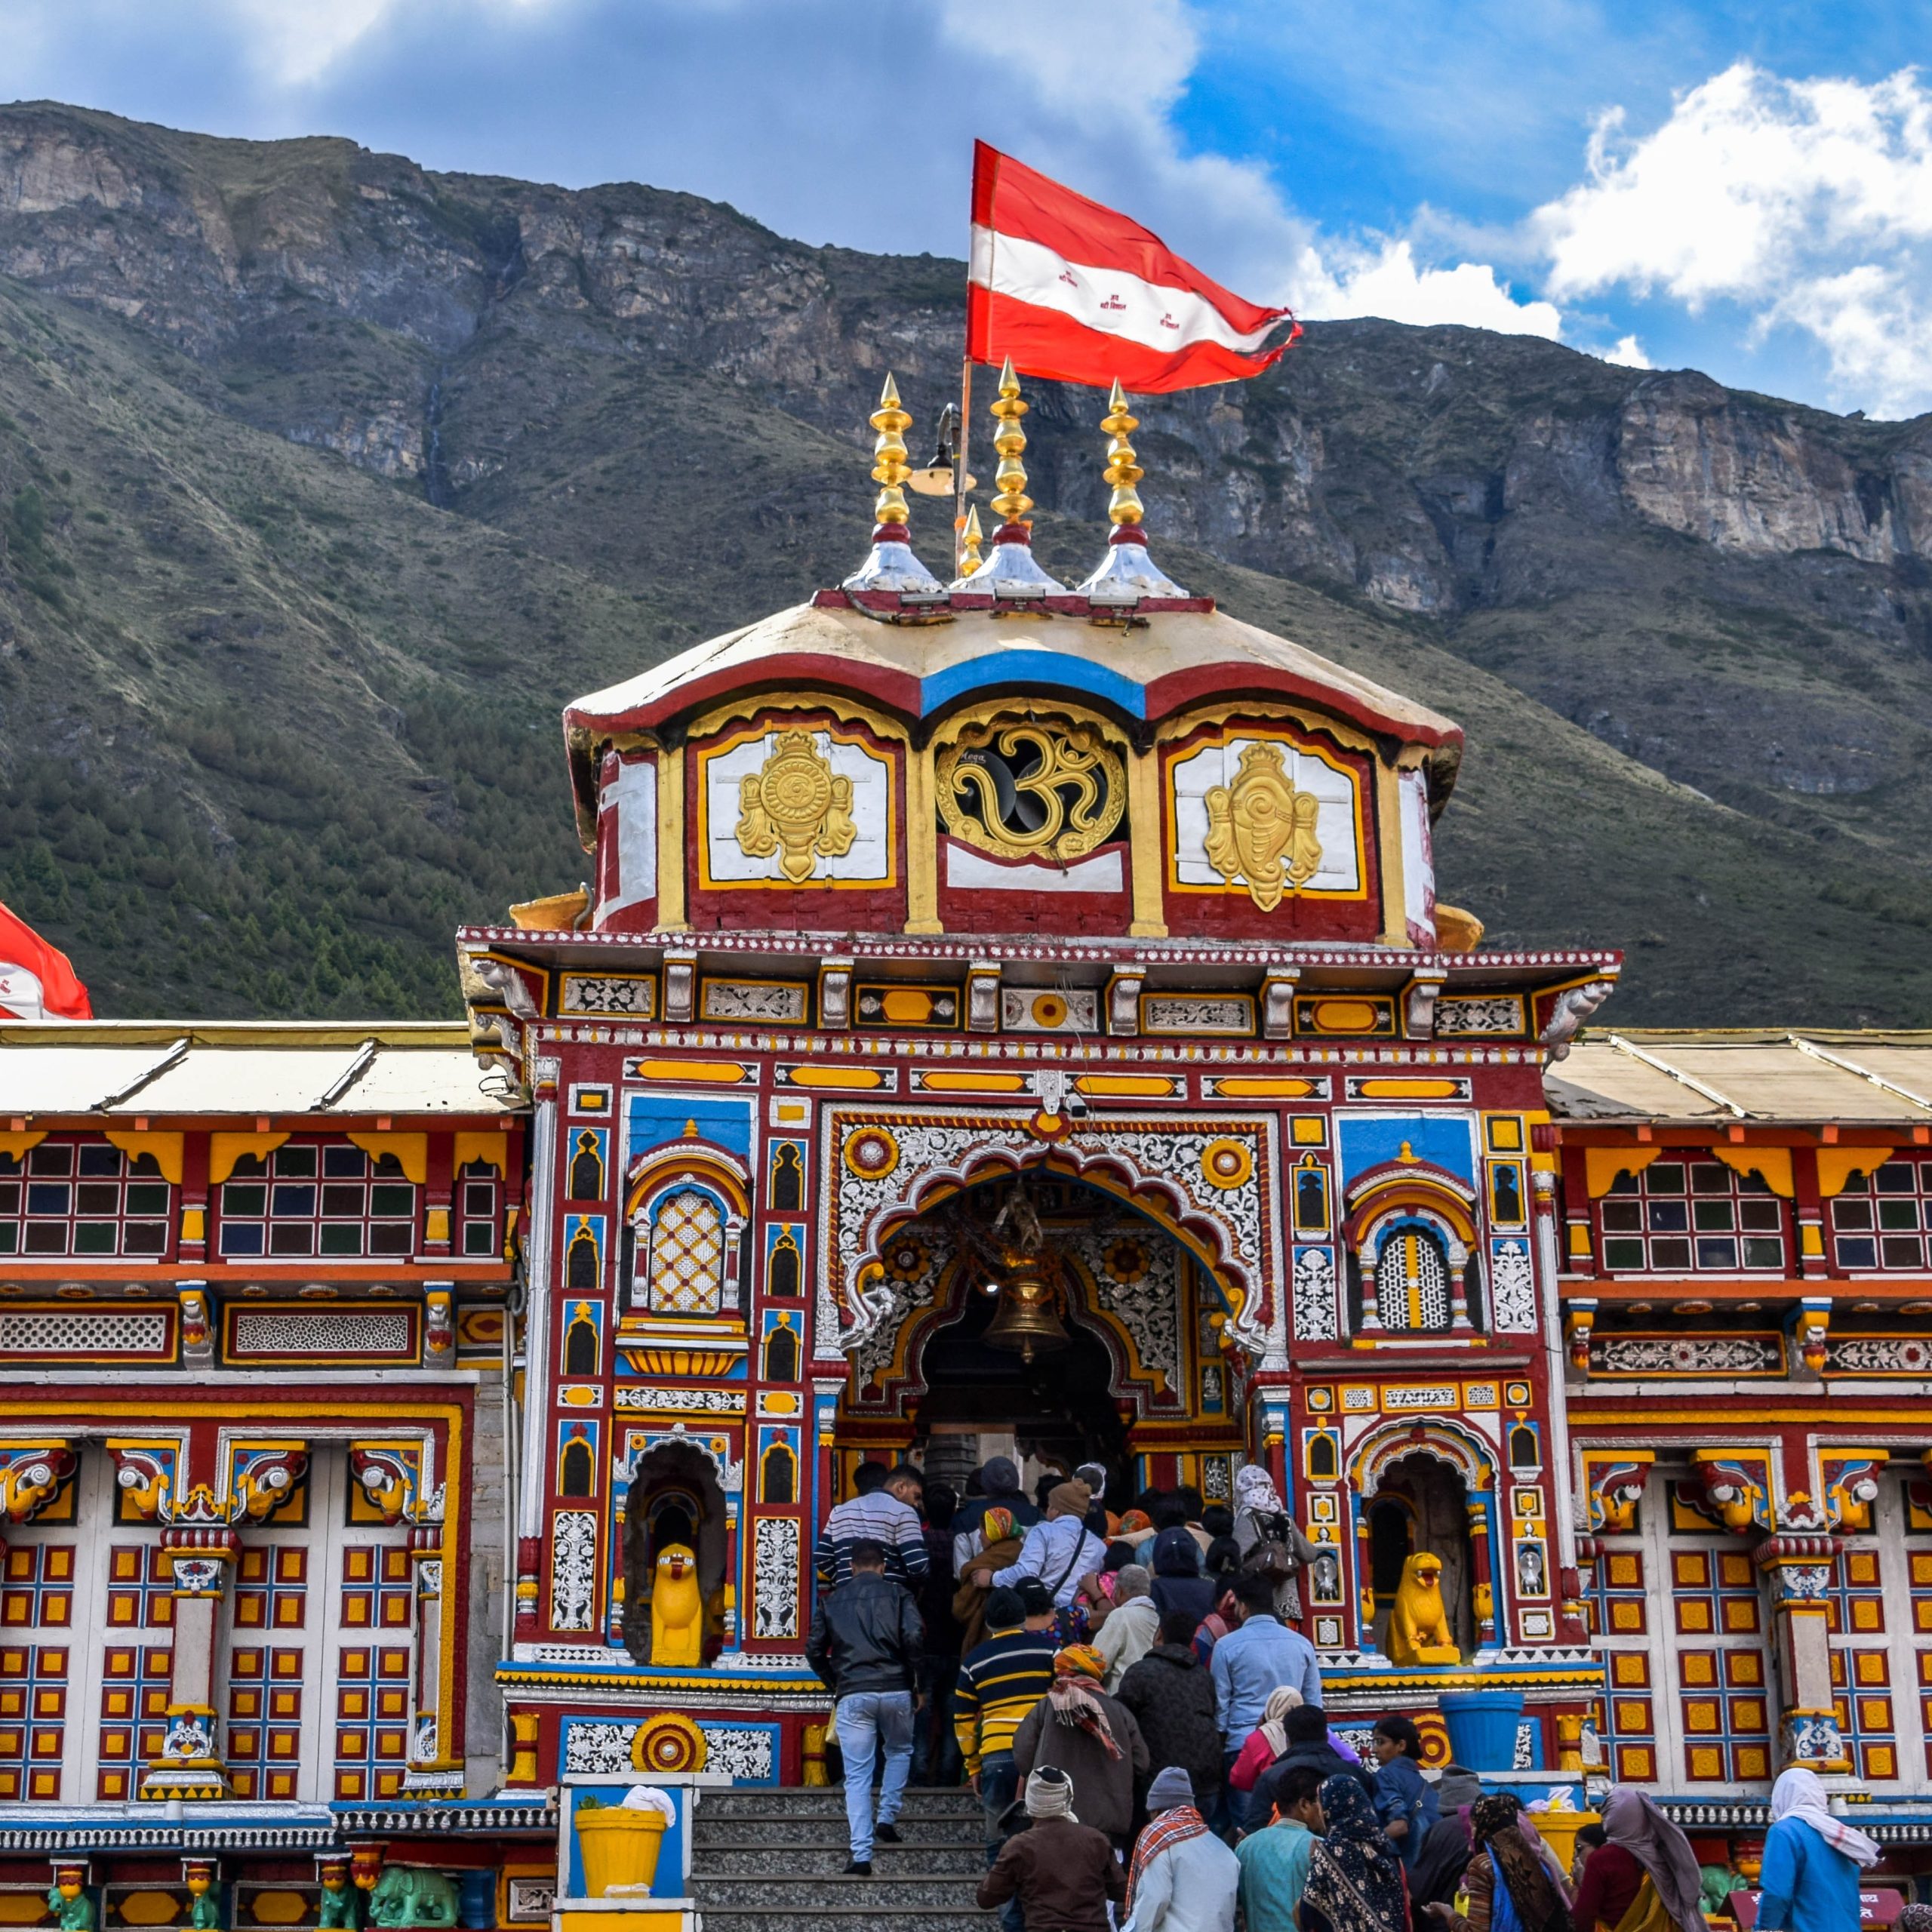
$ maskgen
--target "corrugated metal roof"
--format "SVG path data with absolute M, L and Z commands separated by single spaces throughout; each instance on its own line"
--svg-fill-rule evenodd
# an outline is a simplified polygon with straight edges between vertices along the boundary
M 1569 1120 L 1822 1121 L 1886 1125 L 1932 1122 L 1932 1034 L 1890 1032 L 1724 1033 L 1624 1029 L 1592 1033 L 1546 1075 L 1546 1089 L 1553 1113 Z
M 512 1111 L 500 1096 L 501 1075 L 488 1075 L 473 1058 L 463 1024 L 217 1023 L 85 1023 L 0 1026 L 0 1116 L 85 1114 L 258 1116 L 322 1112 L 360 1115 L 432 1113 L 497 1114 Z

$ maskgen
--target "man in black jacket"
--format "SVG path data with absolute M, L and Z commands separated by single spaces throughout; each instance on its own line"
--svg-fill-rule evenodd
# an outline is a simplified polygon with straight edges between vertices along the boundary
M 1275 1804 L 1277 1789 L 1289 1770 L 1306 1766 L 1324 1779 L 1340 1774 L 1356 1778 L 1373 1802 L 1377 1787 L 1374 1774 L 1359 1761 L 1345 1758 L 1331 1742 L 1325 1714 L 1321 1706 L 1306 1704 L 1289 1711 L 1283 1724 L 1288 1746 L 1287 1752 L 1259 1775 L 1251 1795 L 1247 1817 L 1257 1830 L 1266 1825 Z
M 912 1593 L 887 1579 L 884 1546 L 867 1538 L 850 1548 L 850 1580 L 820 1598 L 808 1639 L 807 1659 L 835 1698 L 835 1729 L 844 1760 L 851 1858 L 846 1874 L 870 1877 L 874 1841 L 898 1843 L 896 1821 L 909 1774 L 913 1748 L 914 1688 L 924 1640 L 923 1626 Z M 875 1752 L 882 1746 L 885 1756 L 875 1827 L 871 1785 Z

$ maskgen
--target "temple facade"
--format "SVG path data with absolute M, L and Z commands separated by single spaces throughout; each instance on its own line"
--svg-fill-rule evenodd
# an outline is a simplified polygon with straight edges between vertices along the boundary
M 0 1353 L 11 1366 L 0 1451 L 0 1918 L 39 1923 L 51 1860 L 78 1863 L 107 1924 L 169 1924 L 195 1909 L 188 1866 L 209 1866 L 232 1926 L 440 1922 L 374 1911 L 390 1870 L 435 1875 L 463 1925 L 548 1924 L 558 1891 L 557 1787 L 698 1776 L 760 1787 L 823 1783 L 829 1699 L 804 1660 L 816 1531 L 864 1460 L 909 1458 L 956 1482 L 994 1453 L 1040 1472 L 1103 1461 L 1118 1498 L 1182 1483 L 1225 1502 L 1243 1465 L 1264 1465 L 1315 1549 L 1301 1594 L 1337 1723 L 1409 1714 L 1429 1745 L 1531 1795 L 1638 1782 L 1670 1804 L 1710 1861 L 1749 1872 L 1775 1770 L 1809 1764 L 1851 1798 L 1906 1880 L 1932 1833 L 1932 1038 L 1585 1031 L 1617 982 L 1614 952 L 1483 948 L 1480 921 L 1435 899 L 1430 835 L 1455 786 L 1462 737 L 1451 720 L 1186 593 L 1148 557 L 1123 405 L 1109 417 L 1114 537 L 1077 589 L 1050 580 L 1030 555 L 1015 384 L 1001 391 L 1001 527 L 946 586 L 905 543 L 902 410 L 887 398 L 873 551 L 848 583 L 577 702 L 564 720 L 573 802 L 595 884 L 457 936 L 466 1020 L 447 1026 L 46 1026 L 0 1032 Z M 1437 1558 L 1441 1616 L 1419 1643 L 1400 1599 L 1411 1557 Z

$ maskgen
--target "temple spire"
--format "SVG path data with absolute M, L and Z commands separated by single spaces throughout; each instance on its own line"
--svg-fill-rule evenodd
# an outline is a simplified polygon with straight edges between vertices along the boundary
M 902 405 L 893 376 L 886 374 L 878 408 L 869 419 L 876 433 L 872 477 L 881 485 L 875 500 L 872 547 L 863 565 L 843 582 L 844 589 L 937 593 L 943 587 L 911 549 L 908 532 L 909 511 L 903 488 L 909 471 L 904 434 L 912 419 Z
M 1137 601 L 1143 597 L 1183 598 L 1189 594 L 1165 577 L 1151 561 L 1143 528 L 1144 508 L 1135 486 L 1144 475 L 1130 438 L 1139 421 L 1128 410 L 1123 387 L 1117 378 L 1112 386 L 1107 413 L 1100 425 L 1110 436 L 1103 478 L 1112 488 L 1107 512 L 1114 528 L 1106 557 L 1088 578 L 1076 587 L 1077 593 L 1102 601 Z
M 976 568 L 969 567 L 950 588 L 1008 596 L 1064 593 L 1065 586 L 1046 574 L 1033 558 L 1030 548 L 1031 525 L 1023 519 L 1033 500 L 1025 494 L 1027 476 L 1023 459 L 1027 439 L 1020 421 L 1029 407 L 1021 398 L 1019 381 L 1010 355 L 1002 367 L 997 398 L 989 408 L 998 426 L 992 441 L 1000 459 L 995 479 L 999 488 L 990 506 L 1003 519 L 992 536 L 993 555 Z
M 962 539 L 962 574 L 969 576 L 980 566 L 982 560 L 980 553 L 983 537 L 976 506 L 968 508 Z

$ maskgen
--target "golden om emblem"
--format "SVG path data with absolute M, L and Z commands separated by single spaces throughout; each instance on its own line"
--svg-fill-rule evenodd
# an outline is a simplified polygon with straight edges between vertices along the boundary
M 1244 748 L 1233 785 L 1213 788 L 1204 796 L 1208 821 L 1204 851 L 1211 863 L 1229 881 L 1244 878 L 1255 905 L 1265 912 L 1274 909 L 1287 891 L 1300 888 L 1315 875 L 1323 854 L 1315 829 L 1320 802 L 1312 793 L 1297 790 L 1288 774 L 1282 749 L 1277 743 L 1257 740 Z
M 764 858 L 777 854 L 783 875 L 795 884 L 811 878 L 818 856 L 838 857 L 850 851 L 857 832 L 849 813 L 854 794 L 851 779 L 834 771 L 807 729 L 780 731 L 775 746 L 758 773 L 743 778 L 740 786 L 741 814 L 735 829 L 736 842 L 748 857 Z
M 1093 728 L 1078 724 L 1027 721 L 971 728 L 940 755 L 937 771 L 938 807 L 948 831 L 964 842 L 1002 858 L 1043 857 L 1064 860 L 1088 854 L 1111 834 L 1124 811 L 1124 778 L 1121 761 Z

